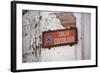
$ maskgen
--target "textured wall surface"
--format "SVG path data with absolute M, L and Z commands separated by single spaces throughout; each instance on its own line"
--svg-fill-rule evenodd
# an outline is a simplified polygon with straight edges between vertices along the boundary
M 54 47 L 50 49 L 46 48 L 43 48 L 41 47 L 42 43 L 42 33 L 43 31 L 56 30 L 61 29 L 65 29 L 65 27 L 63 27 L 59 18 L 58 19 L 56 13 L 59 13 L 57 12 L 53 12 L 41 11 L 23 10 L 22 25 L 22 57 L 23 55 L 22 59 L 23 63 L 26 62 L 41 62 L 56 61 L 60 61 L 77 60 L 81 60 L 84 55 L 84 59 L 90 59 L 90 52 L 89 54 L 90 48 L 90 43 L 89 45 L 90 40 L 88 40 L 90 36 L 89 35 L 89 34 L 88 35 L 84 37 L 83 34 L 86 35 L 84 30 L 87 30 L 87 34 L 88 33 L 90 33 L 90 28 L 89 30 L 90 22 L 90 17 L 89 19 L 90 14 L 82 13 L 72 13 L 70 14 L 74 14 L 72 15 L 76 17 L 76 25 L 78 29 L 78 44 L 76 45 L 71 46 L 67 45 L 58 47 Z M 81 25 L 85 25 L 88 24 L 87 28 L 83 29 L 83 26 Z M 82 42 L 83 40 L 82 38 L 87 38 L 85 39 L 84 40 L 84 42 Z M 83 44 L 86 42 L 88 42 L 87 44 Z M 82 20 L 83 18 L 84 20 L 84 21 Z M 89 21 L 86 21 L 87 20 Z M 84 53 L 85 52 L 87 53 Z

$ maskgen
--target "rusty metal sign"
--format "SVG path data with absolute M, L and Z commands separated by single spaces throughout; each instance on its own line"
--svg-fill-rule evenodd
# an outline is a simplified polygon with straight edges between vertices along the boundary
M 72 28 L 70 29 L 64 29 L 51 31 L 47 31 L 43 32 L 43 37 L 42 35 L 43 39 L 42 38 L 43 41 L 42 42 L 43 46 L 41 47 L 46 48 L 53 47 L 67 45 L 73 45 L 77 43 L 77 28 Z

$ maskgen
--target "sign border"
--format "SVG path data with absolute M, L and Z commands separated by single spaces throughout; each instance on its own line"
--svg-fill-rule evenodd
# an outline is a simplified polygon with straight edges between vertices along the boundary
M 54 30 L 46 31 L 42 32 L 42 46 L 44 48 L 48 48 L 60 46 L 69 45 L 71 46 L 78 43 L 78 32 L 76 27 L 71 27 L 73 28 L 66 29 Z M 43 46 L 44 44 L 44 37 L 43 37 L 45 33 L 54 32 L 62 31 L 69 30 L 73 30 L 74 28 L 76 32 L 75 41 L 76 42 L 70 43 L 61 44 L 53 45 L 46 47 Z

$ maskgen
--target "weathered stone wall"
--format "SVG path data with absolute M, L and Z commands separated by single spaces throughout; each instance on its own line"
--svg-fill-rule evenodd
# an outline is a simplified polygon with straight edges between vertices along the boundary
M 23 57 L 22 61 L 24 62 L 28 62 L 39 61 L 38 57 L 36 56 L 38 56 L 36 46 L 38 46 L 38 41 L 39 43 L 38 39 L 39 35 L 39 28 L 40 30 L 39 26 L 40 22 L 39 24 L 39 15 L 40 17 L 39 13 L 40 15 L 39 11 L 29 11 L 25 13 L 22 18 L 23 22 L 22 20 L 22 49 Z
M 71 46 L 67 45 L 67 46 L 54 47 L 50 49 L 46 48 L 43 48 L 41 47 L 42 43 L 42 33 L 43 31 L 56 30 L 61 29 L 65 29 L 64 25 L 63 27 L 60 20 L 57 16 L 57 15 L 55 14 L 60 12 L 55 12 L 39 11 L 34 11 L 30 10 L 25 12 L 25 9 L 24 11 L 25 13 L 23 14 L 22 21 L 23 19 L 22 24 L 22 53 L 23 55 L 22 59 L 23 63 L 28 62 L 41 62 L 56 61 L 60 61 L 77 60 L 81 60 L 82 58 L 82 39 L 80 39 L 85 37 L 82 37 L 82 34 L 81 29 L 83 28 L 80 26 L 84 24 L 84 22 L 82 23 L 81 21 L 82 17 L 82 13 L 72 13 L 71 15 L 76 17 L 76 26 L 78 29 L 78 44 L 76 45 Z M 90 46 L 89 44 L 88 46 Z M 90 23 L 90 20 L 89 21 Z

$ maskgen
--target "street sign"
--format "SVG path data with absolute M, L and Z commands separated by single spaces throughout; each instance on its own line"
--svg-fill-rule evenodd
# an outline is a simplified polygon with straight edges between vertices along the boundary
M 43 46 L 41 47 L 46 48 L 47 48 L 59 46 L 68 45 L 73 45 L 77 43 L 77 28 L 73 28 L 69 29 L 64 29 L 51 31 L 47 31 L 43 32 L 43 37 L 42 35 L 43 39 L 42 38 L 43 41 L 42 42 Z

